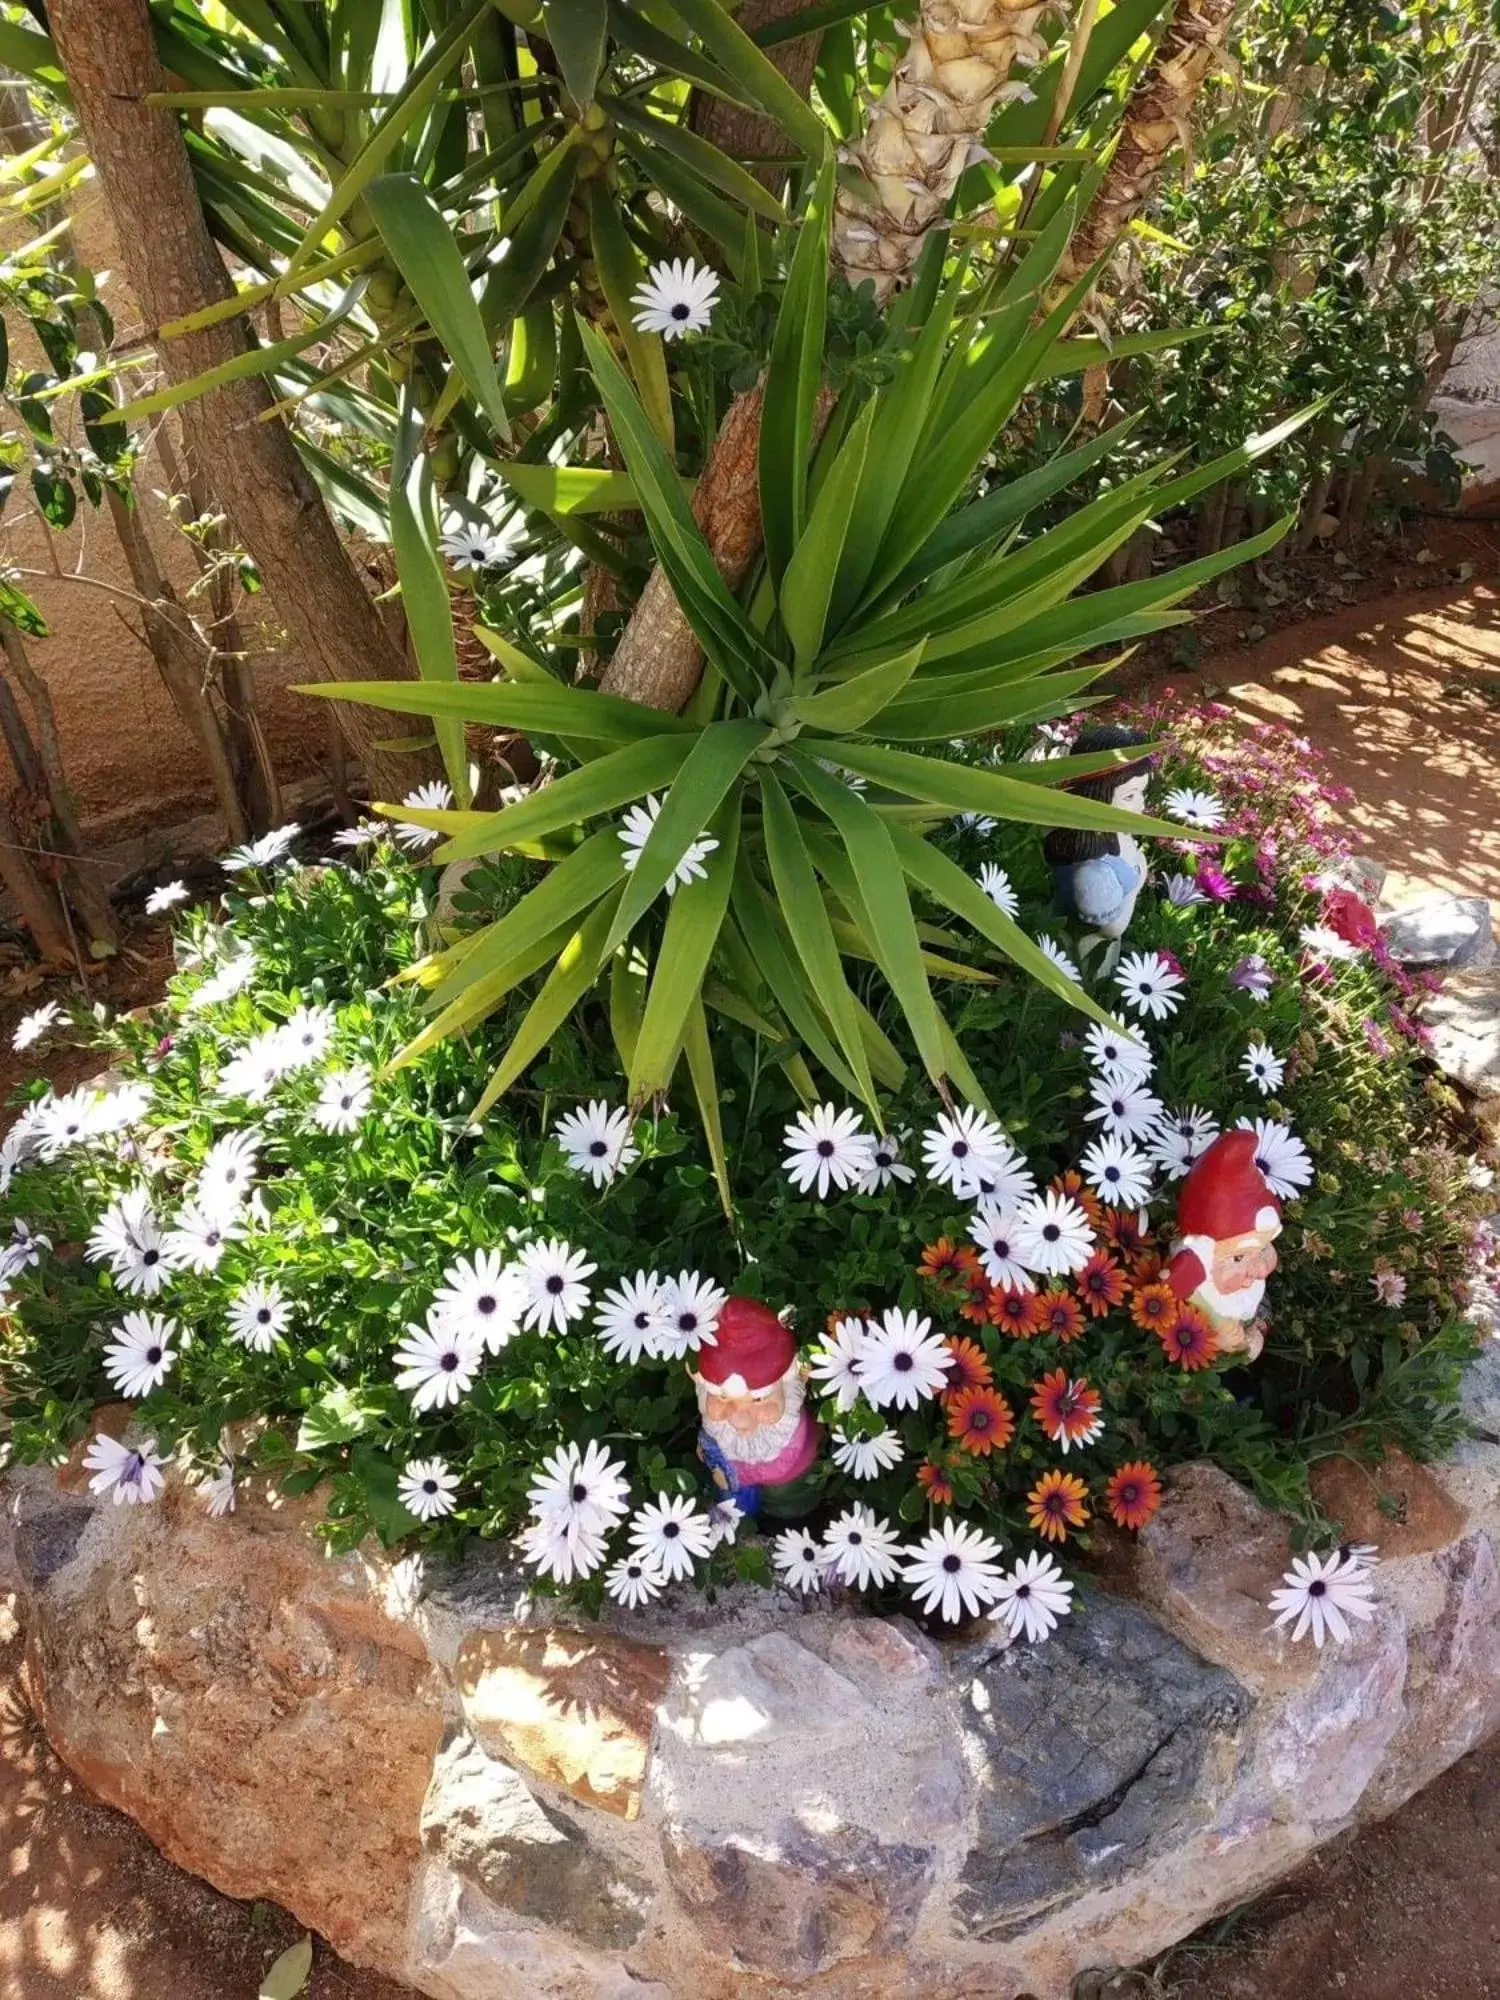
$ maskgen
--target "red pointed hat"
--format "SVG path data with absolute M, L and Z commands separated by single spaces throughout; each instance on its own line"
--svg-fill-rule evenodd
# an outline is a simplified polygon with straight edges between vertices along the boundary
M 1221 1134 L 1196 1161 L 1185 1178 L 1178 1200 L 1178 1229 L 1184 1237 L 1204 1236 L 1217 1241 L 1246 1234 L 1266 1225 L 1262 1218 L 1266 1209 L 1279 1218 L 1281 1209 L 1263 1173 L 1255 1163 L 1257 1140 L 1254 1130 L 1237 1129 Z
M 715 1344 L 702 1346 L 695 1359 L 702 1380 L 719 1385 L 738 1375 L 750 1392 L 766 1388 L 779 1381 L 791 1366 L 797 1351 L 796 1341 L 769 1306 L 757 1301 L 731 1296 L 720 1311 L 715 1330 Z

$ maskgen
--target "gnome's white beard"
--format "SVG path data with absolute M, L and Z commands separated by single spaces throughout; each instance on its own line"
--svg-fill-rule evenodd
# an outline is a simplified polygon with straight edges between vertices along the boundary
M 1265 1293 L 1265 1279 L 1257 1280 L 1234 1293 L 1225 1293 L 1214 1283 L 1210 1275 L 1206 1275 L 1192 1296 L 1222 1318 L 1238 1321 L 1248 1321 L 1254 1318 Z M 1184 1238 L 1184 1246 L 1196 1254 L 1206 1273 L 1210 1270 L 1215 1244 L 1212 1238 L 1199 1236 Z
M 728 1460 L 735 1464 L 750 1465 L 766 1463 L 777 1457 L 792 1443 L 801 1422 L 804 1391 L 800 1375 L 794 1372 L 785 1382 L 786 1410 L 780 1420 L 750 1433 L 743 1433 L 727 1422 L 704 1419 L 702 1429 Z

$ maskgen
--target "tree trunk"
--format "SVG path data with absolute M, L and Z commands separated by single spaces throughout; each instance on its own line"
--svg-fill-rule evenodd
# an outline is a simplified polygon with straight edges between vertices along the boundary
M 22 842 L 8 803 L 0 799 L 0 879 L 43 960 L 52 965 L 72 962 L 73 950 L 57 895 L 41 878 Z
M 1078 276 L 1114 245 L 1151 200 L 1170 155 L 1181 145 L 1190 146 L 1192 107 L 1201 85 L 1219 59 L 1238 0 L 1179 0 L 1155 55 L 1125 109 L 1118 145 L 1105 177 L 1075 233 L 1064 263 L 1065 276 Z
M 842 186 L 836 196 L 833 259 L 852 287 L 870 280 L 880 302 L 906 281 L 931 229 L 941 223 L 974 147 L 981 144 L 996 104 L 1025 86 L 1010 79 L 1013 66 L 1038 64 L 1049 53 L 1037 27 L 1046 9 L 1027 0 L 923 0 L 888 87 L 873 108 L 863 137 L 840 155 L 861 174 L 877 198 L 872 204 Z
M 781 154 L 788 149 L 784 130 L 775 120 L 705 92 L 695 93 L 689 117 L 692 128 L 732 157 L 752 160 L 758 156 Z M 765 53 L 801 97 L 810 97 L 819 39 L 816 33 L 777 43 Z M 747 34 L 804 8 L 805 0 L 746 0 L 734 17 Z M 773 189 L 786 179 L 786 167 L 751 165 L 751 170 L 766 188 Z
M 122 266 L 169 381 L 182 382 L 245 351 L 250 334 L 242 318 L 166 342 L 155 333 L 162 324 L 233 295 L 233 287 L 207 230 L 174 112 L 145 104 L 145 94 L 166 88 L 146 0 L 50 0 L 49 24 L 71 90 L 84 137 L 115 221 Z M 229 384 L 182 406 L 184 438 L 199 463 L 213 466 L 216 485 L 230 500 L 232 518 L 299 655 L 313 676 L 329 681 L 410 676 L 405 662 L 386 631 L 281 420 L 260 421 L 273 399 L 263 378 Z M 438 770 L 436 760 L 380 751 L 375 741 L 393 732 L 393 718 L 345 707 L 343 723 L 372 788 L 393 797 Z

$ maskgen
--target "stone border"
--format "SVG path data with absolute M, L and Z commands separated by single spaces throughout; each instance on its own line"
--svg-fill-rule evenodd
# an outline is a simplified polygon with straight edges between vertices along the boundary
M 1328 1468 L 1321 1499 L 1353 1538 L 1380 1541 L 1376 1618 L 1343 1647 L 1293 1646 L 1269 1629 L 1266 1599 L 1287 1559 L 1285 1524 L 1211 1466 L 1179 1469 L 1163 1512 L 1045 1647 L 1008 1646 L 989 1623 L 937 1645 L 910 1624 L 746 1588 L 712 1606 L 686 1592 L 662 1615 L 590 1629 L 551 1623 L 493 1551 L 442 1577 L 368 1550 L 328 1561 L 310 1531 L 316 1504 L 250 1490 L 232 1519 L 214 1523 L 175 1477 L 157 1508 L 94 1503 L 75 1467 L 11 1474 L 0 1533 L 0 1587 L 18 1592 L 33 1697 L 51 1742 L 88 1787 L 134 1816 L 168 1855 L 231 1894 L 277 1899 L 347 1955 L 440 2000 L 1003 2000 L 1022 1992 L 1062 2000 L 1078 1970 L 1150 1958 L 1219 1912 L 1261 1891 L 1344 1827 L 1388 1813 L 1500 1725 L 1500 1343 L 1490 1343 L 1469 1373 L 1465 1402 L 1477 1435 L 1438 1467 Z

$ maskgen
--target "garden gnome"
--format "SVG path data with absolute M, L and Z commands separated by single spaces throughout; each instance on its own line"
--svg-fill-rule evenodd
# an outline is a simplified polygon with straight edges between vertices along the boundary
M 1145 854 L 1135 837 L 1125 833 L 1101 833 L 1057 827 L 1044 838 L 1043 852 L 1051 868 L 1058 906 L 1085 927 L 1087 933 L 1080 941 L 1080 956 L 1084 961 L 1096 944 L 1107 944 L 1100 969 L 1108 972 L 1119 955 L 1119 941 L 1128 926 L 1148 871 Z M 1067 791 L 1134 812 L 1144 811 L 1149 774 L 1149 761 L 1138 759 L 1066 786 Z M 1138 746 L 1150 740 L 1139 732 L 1111 724 L 1082 731 L 1074 743 L 1072 755 Z
M 1268 1278 L 1278 1263 L 1274 1242 L 1282 1228 L 1280 1206 L 1255 1161 L 1257 1139 L 1253 1130 L 1237 1129 L 1222 1134 L 1203 1153 L 1188 1172 L 1178 1198 L 1178 1233 L 1166 1275 L 1175 1294 L 1201 1308 L 1213 1325 L 1222 1352 L 1243 1352 L 1251 1361 L 1260 1354 L 1265 1336 L 1257 1315 Z
M 732 1496 L 745 1513 L 795 1519 L 809 1511 L 816 1496 L 808 1474 L 819 1450 L 822 1432 L 805 1403 L 804 1377 L 795 1338 L 768 1305 L 732 1296 L 719 1312 L 713 1345 L 706 1345 L 697 1353 L 698 1372 L 690 1367 L 701 1414 L 699 1454 L 720 1490 Z

